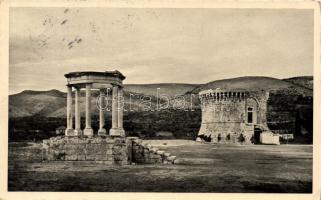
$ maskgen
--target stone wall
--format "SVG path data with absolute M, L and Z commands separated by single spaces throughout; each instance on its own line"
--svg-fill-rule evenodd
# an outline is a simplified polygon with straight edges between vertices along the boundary
M 106 164 L 112 164 L 123 165 L 128 164 L 131 162 L 128 149 L 131 149 L 131 140 L 124 138 L 114 138 L 108 137 L 104 138 L 100 137 L 89 138 L 67 137 L 54 137 L 43 141 L 43 159 L 49 161 L 94 161 Z
M 153 147 L 147 143 L 142 143 L 142 141 L 136 137 L 126 137 L 128 138 L 117 137 L 113 138 L 109 136 L 107 137 L 94 137 L 90 138 L 84 137 L 65 137 L 60 136 L 56 137 L 53 137 L 48 140 L 43 140 L 43 160 L 48 161 L 91 161 L 104 164 L 111 165 L 143 164 L 174 164 L 177 157 Z

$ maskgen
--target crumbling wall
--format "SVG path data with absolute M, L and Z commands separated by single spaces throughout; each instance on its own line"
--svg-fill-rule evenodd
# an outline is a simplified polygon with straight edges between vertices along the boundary
M 162 164 L 176 164 L 176 156 L 174 156 L 169 153 L 167 153 L 156 148 L 147 143 L 141 143 L 143 142 L 139 139 L 135 139 L 137 140 L 133 140 L 132 155 L 132 162 L 139 164 L 157 164 L 155 163 Z

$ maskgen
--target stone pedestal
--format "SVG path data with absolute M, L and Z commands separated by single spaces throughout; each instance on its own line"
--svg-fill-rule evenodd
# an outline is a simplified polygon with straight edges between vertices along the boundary
M 106 138 L 98 137 L 85 138 L 83 137 L 54 137 L 43 141 L 43 159 L 49 161 L 92 161 L 103 164 L 112 165 L 123 165 L 130 164 L 131 160 L 132 148 L 132 140 L 125 138 L 114 138 L 107 136 Z
M 93 129 L 91 128 L 85 128 L 84 131 L 84 135 L 89 137 L 93 137 L 94 133 Z
M 67 128 L 65 131 L 65 135 L 70 137 L 77 136 L 75 134 L 75 130 L 70 128 Z
M 125 133 L 124 129 L 120 128 L 114 128 L 116 129 L 112 128 L 109 132 L 110 136 L 119 137 L 125 137 Z
M 103 128 L 98 130 L 98 135 L 101 136 L 107 136 L 107 133 L 106 129 Z

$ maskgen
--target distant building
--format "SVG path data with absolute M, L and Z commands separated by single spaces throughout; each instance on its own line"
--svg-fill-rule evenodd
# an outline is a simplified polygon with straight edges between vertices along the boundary
M 201 91 L 199 95 L 202 107 L 202 121 L 197 140 L 203 140 L 215 143 L 252 143 L 279 144 L 279 135 L 271 132 L 268 127 L 266 114 L 267 110 L 267 101 L 269 97 L 269 93 L 265 91 L 252 91 L 238 90 L 232 91 L 217 89 Z
M 56 135 L 66 134 L 65 133 L 66 127 L 64 126 L 58 126 L 60 127 L 56 128 Z
M 166 131 L 160 131 L 156 133 L 155 136 L 161 138 L 171 139 L 175 138 L 172 132 Z

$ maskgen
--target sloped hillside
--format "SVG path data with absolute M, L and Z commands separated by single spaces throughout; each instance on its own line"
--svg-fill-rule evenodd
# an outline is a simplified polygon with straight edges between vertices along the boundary
M 218 88 L 230 90 L 239 89 L 244 89 L 249 91 L 258 90 L 274 91 L 287 89 L 293 93 L 301 94 L 312 95 L 312 91 L 304 87 L 297 85 L 293 84 L 289 82 L 274 78 L 269 77 L 251 76 L 245 76 L 247 77 L 242 77 L 230 79 L 226 79 L 220 80 L 215 81 L 204 84 L 197 87 L 188 93 L 195 93 L 195 94 L 202 90 L 209 89 L 214 89 Z
M 17 94 L 9 96 L 9 117 L 21 117 L 37 115 L 46 116 L 50 115 L 53 112 L 61 108 L 66 106 L 66 94 L 57 90 L 41 91 L 33 91 L 27 90 Z
M 302 76 L 300 77 L 294 77 L 286 79 L 283 79 L 284 81 L 289 82 L 293 84 L 307 88 L 312 90 L 313 88 L 313 76 Z
M 127 84 L 124 86 L 124 90 L 128 92 L 154 96 L 158 95 L 157 94 L 157 88 L 159 88 L 159 94 L 169 96 L 167 97 L 172 98 L 176 95 L 181 95 L 195 88 L 199 84 L 191 84 L 173 83 L 162 83 L 158 84 Z

